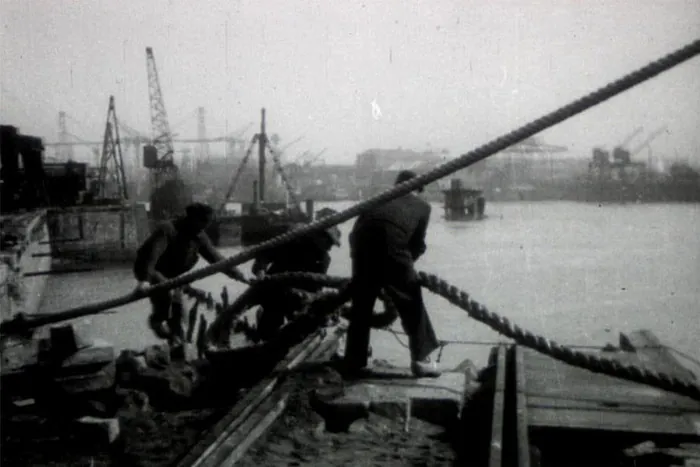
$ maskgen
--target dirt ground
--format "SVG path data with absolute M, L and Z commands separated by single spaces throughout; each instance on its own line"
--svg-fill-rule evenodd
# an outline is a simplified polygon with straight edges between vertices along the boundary
M 213 404 L 211 388 L 190 384 L 193 380 L 208 381 L 207 372 L 194 377 L 191 372 L 175 371 L 171 364 L 151 378 L 148 386 L 140 389 L 120 387 L 118 416 L 122 435 L 111 447 L 76 429 L 70 424 L 49 423 L 46 418 L 31 413 L 10 417 L 3 413 L 1 431 L 2 446 L 0 461 L 2 466 L 104 466 L 151 467 L 171 465 L 200 441 L 205 433 L 230 410 L 241 392 L 234 394 L 228 390 Z M 254 444 L 240 464 L 244 466 L 311 465 L 334 466 L 357 465 L 368 466 L 453 465 L 455 456 L 442 428 L 413 418 L 409 434 L 403 431 L 403 420 L 394 420 L 370 413 L 369 419 L 359 420 L 352 425 L 349 433 L 330 433 L 325 431 L 321 417 L 310 407 L 309 392 L 315 389 L 342 388 L 342 379 L 329 363 L 316 363 L 303 366 L 287 376 L 285 384 L 291 391 L 286 410 L 263 437 Z M 185 400 L 200 400 L 186 410 L 180 404 Z M 156 402 L 170 400 L 170 407 Z M 143 373 L 147 375 L 156 370 L 150 369 Z M 221 388 L 220 381 L 212 384 Z
M 169 465 L 200 439 L 202 432 L 217 422 L 230 408 L 241 393 L 234 387 L 224 395 L 213 393 L 208 383 L 217 384 L 205 372 L 192 365 L 173 365 L 166 359 L 159 365 L 154 365 L 161 356 L 154 352 L 152 366 L 139 369 L 140 379 L 134 380 L 132 370 L 131 385 L 125 375 L 131 370 L 128 364 L 118 366 L 118 386 L 115 406 L 120 425 L 120 438 L 111 445 L 94 429 L 89 430 L 61 417 L 50 417 L 36 408 L 10 413 L 3 411 L 1 431 L 2 441 L 1 464 L 5 466 L 49 465 L 54 466 L 115 466 L 144 467 Z M 51 405 L 51 410 L 56 410 L 63 404 L 59 402 Z
M 38 418 L 28 417 L 23 420 L 15 420 L 10 423 L 2 422 L 2 455 L 0 463 L 4 466 L 94 466 L 114 466 L 151 467 L 169 465 L 190 446 L 197 441 L 202 431 L 216 422 L 224 414 L 222 409 L 197 409 L 173 412 L 151 410 L 143 411 L 131 404 L 120 410 L 121 438 L 111 447 L 92 440 L 69 428 L 52 426 Z
M 453 466 L 456 458 L 447 434 L 443 428 L 415 419 L 411 420 L 409 433 L 404 433 L 404 420 L 394 420 L 370 412 L 369 418 L 359 420 L 352 424 L 348 433 L 330 433 L 325 431 L 323 420 L 309 405 L 309 392 L 316 388 L 338 388 L 341 384 L 341 377 L 326 364 L 316 368 L 303 370 L 295 376 L 293 383 L 294 390 L 287 405 L 287 409 L 277 420 L 266 434 L 253 445 L 239 465 L 246 467 L 263 466 L 304 466 L 309 465 L 332 466 Z

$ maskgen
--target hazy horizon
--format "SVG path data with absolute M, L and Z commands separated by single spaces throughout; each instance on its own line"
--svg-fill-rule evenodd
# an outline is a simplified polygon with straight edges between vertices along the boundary
M 700 1 L 492 1 L 367 1 L 360 3 L 214 1 L 76 2 L 53 0 L 1 0 L 0 5 L 1 34 L 0 103 L 3 124 L 18 126 L 23 133 L 41 136 L 47 142 L 58 141 L 58 111 L 68 114 L 68 131 L 84 140 L 102 141 L 109 95 L 115 95 L 118 118 L 145 135 L 151 134 L 145 48 L 153 47 L 171 130 L 181 138 L 197 137 L 196 107 L 206 108 L 207 138 L 222 137 L 253 123 L 245 135 L 249 139 L 259 126 L 260 108 L 266 107 L 268 132 L 280 135 L 280 145 L 305 137 L 289 149 L 290 155 L 327 148 L 323 158 L 329 163 L 351 163 L 357 154 L 370 148 L 447 149 L 452 158 L 585 94 L 700 37 Z M 640 126 L 645 130 L 628 145 L 633 149 L 656 129 L 669 128 L 649 145 L 655 156 L 689 158 L 696 166 L 700 161 L 700 58 L 695 58 L 589 111 L 538 135 L 545 143 L 568 146 L 570 157 L 589 157 L 593 146 L 613 147 Z M 211 153 L 224 153 L 223 145 L 211 144 Z M 193 145 L 176 144 L 176 151 Z

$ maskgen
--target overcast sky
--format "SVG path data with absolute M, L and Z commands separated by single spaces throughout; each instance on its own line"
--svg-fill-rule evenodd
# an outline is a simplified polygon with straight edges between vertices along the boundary
M 41 136 L 48 142 L 58 140 L 58 111 L 68 113 L 68 130 L 83 139 L 101 141 L 109 96 L 115 95 L 118 116 L 130 126 L 150 135 L 150 124 L 145 47 L 153 47 L 171 127 L 181 137 L 197 136 L 196 108 L 206 108 L 208 137 L 224 136 L 253 121 L 258 125 L 260 107 L 268 108 L 268 129 L 288 141 L 304 136 L 289 152 L 327 149 L 326 162 L 352 162 L 356 154 L 368 148 L 445 148 L 457 156 L 700 37 L 700 4 L 697 0 L 517 1 L 426 0 L 306 1 L 302 0 L 204 1 L 1 0 L 1 122 L 18 126 L 23 133 Z M 700 58 L 696 58 L 539 136 L 549 143 L 569 146 L 571 154 L 588 158 L 593 145 L 614 146 L 640 125 L 647 134 L 667 124 L 669 130 L 652 144 L 654 153 L 700 159 Z M 373 114 L 373 101 L 381 112 Z M 643 141 L 643 134 L 629 146 Z

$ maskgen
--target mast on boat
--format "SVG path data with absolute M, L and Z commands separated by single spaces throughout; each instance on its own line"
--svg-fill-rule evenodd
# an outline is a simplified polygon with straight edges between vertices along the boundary
M 263 205 L 265 200 L 265 172 L 266 168 L 265 163 L 265 150 L 267 143 L 267 139 L 265 129 L 265 108 L 261 108 L 261 124 L 260 133 L 258 137 L 258 148 L 259 156 L 258 165 L 259 169 L 258 192 L 258 199 L 260 204 Z

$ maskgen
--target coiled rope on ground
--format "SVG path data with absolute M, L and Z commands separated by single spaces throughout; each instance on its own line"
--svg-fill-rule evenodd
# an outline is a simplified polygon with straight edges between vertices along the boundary
M 299 238 L 310 233 L 329 228 L 351 219 L 366 210 L 406 194 L 454 173 L 516 144 L 574 116 L 670 69 L 700 53 L 700 40 L 697 40 L 615 81 L 478 148 L 443 164 L 426 173 L 418 176 L 338 213 L 299 227 L 241 252 L 223 261 L 164 282 L 144 291 L 137 292 L 105 301 L 68 309 L 46 317 L 32 320 L 30 325 L 36 327 L 98 313 L 102 311 L 121 306 L 144 298 L 154 293 L 173 289 L 226 270 L 250 260 L 263 252 Z M 0 323 L 1 332 L 6 323 Z

